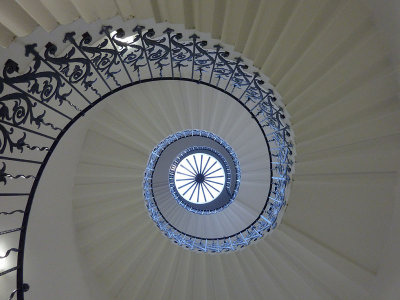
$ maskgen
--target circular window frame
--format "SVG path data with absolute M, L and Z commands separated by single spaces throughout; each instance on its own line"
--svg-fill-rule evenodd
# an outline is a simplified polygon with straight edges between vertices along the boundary
M 238 163 L 237 156 L 230 158 L 235 164 L 235 173 L 232 172 L 227 160 L 221 153 L 210 147 L 202 146 L 193 146 L 186 149 L 180 153 L 171 165 L 169 173 L 169 186 L 171 194 L 180 205 L 191 212 L 201 214 L 208 214 L 220 212 L 231 204 L 235 199 L 239 189 L 240 179 L 240 165 L 235 163 L 235 158 Z M 197 153 L 203 153 L 216 159 L 224 169 L 225 175 L 225 180 L 224 187 L 217 197 L 216 197 L 210 202 L 202 204 L 197 204 L 186 199 L 181 195 L 176 186 L 175 180 L 175 176 L 177 168 L 182 161 L 191 155 Z M 232 180 L 235 181 L 235 186 L 232 194 L 231 192 Z M 230 156 L 232 154 L 228 152 Z M 232 178 L 233 175 L 236 178 Z

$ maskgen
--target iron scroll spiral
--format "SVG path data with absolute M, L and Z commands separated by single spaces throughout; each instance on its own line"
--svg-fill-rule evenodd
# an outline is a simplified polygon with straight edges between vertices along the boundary
M 0 157 L 2 165 L 0 176 L 0 197 L 27 197 L 26 206 L 17 211 L 23 211 L 22 226 L 1 231 L 0 235 L 20 231 L 16 266 L 3 271 L 0 276 L 17 271 L 17 286 L 11 297 L 16 294 L 18 300 L 24 299 L 24 294 L 28 289 L 23 278 L 25 241 L 29 217 L 35 194 L 44 169 L 60 140 L 73 124 L 94 106 L 111 95 L 123 89 L 140 83 L 161 80 L 180 80 L 196 82 L 216 89 L 230 96 L 252 115 L 264 136 L 271 160 L 271 171 L 270 194 L 266 196 L 266 205 L 255 222 L 251 226 L 234 238 L 228 238 L 217 241 L 200 241 L 169 233 L 176 240 L 198 250 L 219 252 L 237 249 L 262 236 L 276 226 L 280 211 L 286 205 L 287 191 L 293 168 L 294 145 L 290 125 L 284 108 L 278 104 L 276 93 L 271 86 L 263 81 L 255 69 L 244 64 L 242 59 L 233 57 L 219 45 L 209 46 L 194 33 L 184 40 L 184 34 L 168 28 L 158 35 L 154 30 L 137 25 L 129 35 L 122 29 L 113 30 L 110 26 L 103 26 L 99 31 L 103 38 L 93 44 L 91 33 L 85 33 L 79 38 L 75 32 L 66 32 L 64 42 L 69 48 L 60 56 L 56 56 L 57 46 L 49 42 L 43 51 L 39 51 L 36 44 L 25 45 L 25 56 L 32 58 L 32 63 L 26 72 L 21 73 L 18 63 L 10 59 L 6 62 L 0 77 Z M 25 189 L 17 192 L 8 190 L 10 179 L 29 182 L 23 185 Z M 32 173 L 26 174 L 24 170 L 18 170 L 18 165 L 30 164 Z M 14 212 L 1 212 L 0 218 L 6 218 Z M 28 154 L 33 151 L 37 152 L 36 159 L 31 159 Z M 40 145 L 34 144 L 39 139 Z

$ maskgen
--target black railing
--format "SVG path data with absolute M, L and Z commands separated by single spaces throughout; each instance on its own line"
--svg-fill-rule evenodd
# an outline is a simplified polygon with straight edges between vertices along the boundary
M 112 32 L 111 26 L 103 26 L 99 32 L 104 36 L 94 44 L 91 35 L 85 32 L 79 39 L 73 31 L 65 34 L 64 43 L 69 45 L 65 55 L 56 56 L 57 46 L 49 42 L 43 51 L 39 51 L 35 44 L 25 46 L 25 55 L 34 59 L 27 72 L 20 74 L 18 63 L 10 59 L 5 64 L 0 81 L 0 158 L 1 162 L 0 179 L 0 197 L 27 197 L 26 207 L 17 210 L 0 212 L 0 218 L 4 219 L 13 214 L 22 214 L 23 218 L 20 227 L 2 231 L 0 235 L 20 231 L 18 248 L 10 248 L 0 259 L 6 259 L 12 251 L 18 254 L 16 266 L 1 272 L 0 276 L 13 272 L 17 274 L 16 288 L 10 295 L 11 300 L 16 294 L 18 300 L 24 299 L 24 294 L 30 287 L 24 283 L 23 273 L 25 241 L 30 212 L 34 199 L 36 190 L 44 169 L 59 141 L 72 125 L 96 104 L 122 89 L 145 82 L 160 80 L 180 80 L 191 81 L 217 89 L 229 95 L 246 109 L 258 123 L 270 152 L 271 161 L 271 186 L 266 205 L 261 215 L 267 215 L 265 226 L 273 228 L 279 211 L 285 204 L 285 190 L 289 182 L 291 173 L 293 146 L 289 125 L 285 120 L 285 110 L 277 104 L 275 93 L 269 85 L 263 82 L 256 70 L 244 64 L 241 58 L 234 58 L 219 45 L 209 46 L 194 33 L 187 40 L 183 41 L 183 34 L 168 28 L 159 37 L 155 37 L 155 31 L 139 26 L 134 27 L 131 34 L 126 34 L 122 28 Z M 10 180 L 29 180 L 30 190 L 6 191 Z M 36 173 L 25 174 L 24 170 L 9 173 L 7 169 L 17 163 L 21 165 L 28 164 L 36 169 Z M 249 229 L 254 236 L 262 235 L 261 229 L 254 226 Z M 36 137 L 40 137 L 41 145 L 35 145 Z M 34 156 L 29 154 L 36 151 Z

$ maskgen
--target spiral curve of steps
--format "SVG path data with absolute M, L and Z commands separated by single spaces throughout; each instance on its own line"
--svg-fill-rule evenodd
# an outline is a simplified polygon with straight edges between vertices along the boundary
M 269 169 L 267 161 L 268 153 L 263 136 L 254 121 L 240 105 L 222 93 L 209 87 L 189 82 L 175 82 L 163 81 L 142 84 L 119 93 L 109 100 L 110 104 L 96 117 L 96 121 L 90 126 L 84 143 L 75 183 L 74 213 L 79 246 L 89 265 L 103 281 L 101 285 L 117 298 L 124 299 L 137 292 L 133 297 L 162 298 L 166 291 L 157 291 L 158 295 L 147 294 L 148 286 L 141 287 L 140 277 L 147 282 L 151 276 L 137 271 L 143 260 L 136 257 L 153 257 L 159 261 L 147 270 L 151 273 L 168 272 L 173 257 L 167 257 L 171 247 L 178 247 L 166 238 L 152 222 L 144 205 L 142 183 L 148 156 L 154 147 L 166 136 L 185 129 L 195 128 L 210 131 L 225 139 L 233 148 L 239 157 L 242 176 L 241 186 L 237 197 L 229 207 L 219 213 L 206 216 L 194 214 L 179 206 L 172 206 L 166 213 L 171 223 L 176 223 L 179 228 L 189 234 L 195 234 L 198 222 L 205 222 L 206 233 L 221 237 L 235 233 L 245 228 L 255 220 L 263 206 L 269 187 Z M 159 197 L 163 198 L 172 196 L 168 188 Z M 179 299 L 179 295 L 171 294 L 170 298 Z M 137 273 L 137 278 L 132 277 L 132 272 Z M 155 249 L 156 253 L 152 253 L 148 249 Z M 164 240 L 170 243 L 164 245 Z M 177 254 L 172 250 L 171 255 Z
M 35 19 L 16 24 L 11 17 L 0 39 L 3 45 L 11 41 L 14 34 L 25 36 L 36 22 L 48 30 L 56 28 L 58 23 L 70 23 L 79 16 L 89 22 L 119 14 L 126 19 L 132 14 L 138 19 L 155 18 L 141 22 L 161 30 L 169 25 L 155 22 L 166 21 L 202 32 L 203 36 L 220 39 L 254 63 L 278 90 L 290 115 L 296 142 L 296 173 L 293 181 L 289 205 L 281 223 L 274 233 L 241 251 L 220 255 L 205 255 L 191 252 L 175 245 L 156 228 L 146 210 L 142 194 L 142 175 L 149 152 L 164 137 L 179 130 L 196 127 L 220 131 L 227 139 L 241 131 L 229 125 L 229 111 L 218 119 L 213 113 L 222 113 L 222 107 L 205 106 L 212 91 L 179 83 L 172 86 L 163 82 L 135 87 L 134 92 L 141 96 L 132 100 L 127 90 L 114 95 L 117 99 L 107 100 L 120 106 L 109 105 L 97 113 L 84 141 L 76 173 L 72 199 L 78 250 L 85 259 L 83 265 L 93 272 L 94 280 L 110 299 L 220 299 L 377 299 L 373 289 L 385 258 L 384 247 L 387 243 L 392 222 L 392 209 L 396 208 L 395 188 L 398 180 L 400 139 L 400 121 L 399 90 L 387 52 L 371 19 L 370 12 L 358 1 L 201 1 L 149 1 L 141 7 L 137 1 L 106 1 L 98 13 L 88 1 L 34 1 L 47 7 L 43 14 L 35 14 L 28 1 L 15 1 Z M 49 35 L 40 29 L 24 39 L 20 39 L 1 55 L 2 64 L 9 57 L 18 57 L 28 65 L 30 61 L 23 57 L 20 45 L 38 41 L 38 48 L 44 48 Z M 68 27 L 81 33 L 88 31 L 96 38 L 102 19 L 88 25 L 81 19 Z M 182 114 L 177 113 L 182 106 L 168 106 L 156 100 L 166 95 L 178 102 L 184 97 L 193 106 Z M 61 34 L 69 30 L 58 27 L 52 39 L 62 52 Z M 145 97 L 153 109 L 140 109 L 139 97 Z M 126 21 L 115 17 L 110 22 L 116 29 Z M 238 148 L 247 146 L 243 136 L 237 139 Z M 248 150 L 249 158 L 242 163 L 252 165 L 252 152 Z M 190 98 L 194 89 L 202 102 Z M 259 184 L 254 173 L 254 185 Z M 19 221 L 15 214 L 11 222 Z M 4 206 L 15 207 L 12 202 Z M 26 174 L 32 173 L 27 166 Z

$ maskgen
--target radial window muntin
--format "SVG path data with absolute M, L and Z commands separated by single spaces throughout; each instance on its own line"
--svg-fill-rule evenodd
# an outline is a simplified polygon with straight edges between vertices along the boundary
M 149 157 L 143 181 L 144 195 L 151 216 L 154 210 L 149 207 L 157 207 L 157 202 L 153 194 L 153 177 L 159 161 L 163 156 L 166 149 L 171 145 L 187 138 L 197 137 L 209 140 L 208 144 L 213 147 L 201 146 L 195 146 L 183 148 L 181 152 L 177 152 L 175 159 L 169 166 L 169 174 L 167 178 L 170 191 L 174 199 L 183 207 L 187 210 L 193 213 L 204 215 L 217 213 L 229 206 L 234 200 L 238 194 L 241 178 L 241 172 L 238 158 L 232 147 L 225 141 L 218 136 L 208 131 L 196 129 L 192 129 L 177 132 L 165 138 L 154 148 Z M 213 156 L 218 159 L 221 164 L 225 167 L 225 187 L 219 196 L 213 201 L 198 205 L 187 201 L 179 195 L 175 187 L 174 176 L 174 172 L 178 164 L 178 160 L 193 150 L 199 150 Z M 219 148 L 218 151 L 213 148 Z M 152 215 L 153 220 L 157 222 Z
M 180 153 L 171 165 L 169 175 L 169 184 L 171 193 L 177 202 L 186 209 L 192 212 L 200 214 L 207 214 L 216 213 L 224 209 L 232 203 L 237 194 L 240 182 L 240 170 L 236 154 L 233 158 L 230 152 L 226 153 L 230 158 L 234 164 L 235 172 L 232 171 L 227 160 L 221 153 L 210 147 L 200 146 L 194 146 L 186 149 Z M 185 189 L 185 185 L 176 180 L 178 175 L 185 177 L 180 173 L 192 175 L 189 179 L 192 183 L 187 185 L 192 189 Z M 206 179 L 201 190 L 201 185 L 196 184 L 196 179 L 199 181 Z M 202 179 L 200 169 L 204 169 L 206 178 Z M 233 175 L 234 185 L 231 187 Z M 181 167 L 185 172 L 179 171 Z
M 176 167 L 174 174 L 174 183 L 179 195 L 187 201 L 198 204 L 205 204 L 217 199 L 225 187 L 226 179 L 225 172 L 225 168 L 217 158 L 204 152 L 194 152 L 181 159 Z

